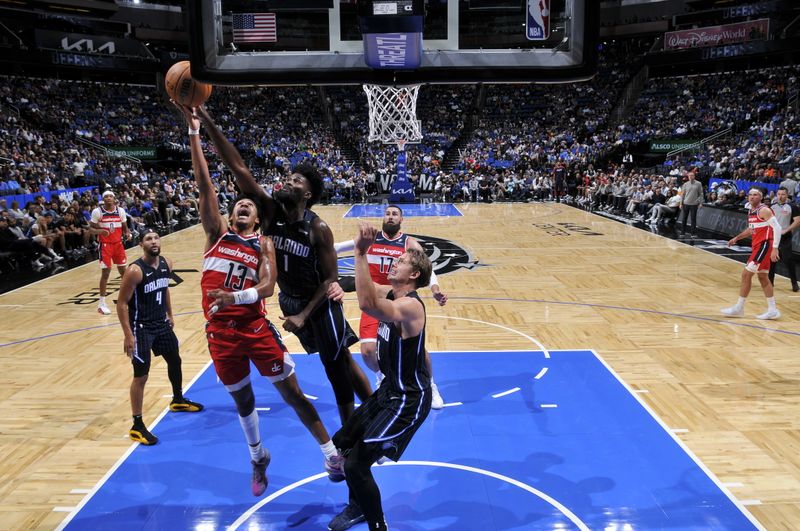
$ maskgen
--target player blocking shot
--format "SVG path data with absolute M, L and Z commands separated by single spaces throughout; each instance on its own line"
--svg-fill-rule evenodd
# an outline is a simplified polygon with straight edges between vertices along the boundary
M 402 231 L 403 211 L 398 205 L 388 205 L 384 211 L 382 230 L 378 232 L 366 255 L 372 280 L 379 285 L 390 285 L 388 276 L 394 261 L 409 249 L 413 249 L 423 252 L 422 247 L 416 239 Z M 376 387 L 380 385 L 384 375 L 379 367 L 376 348 L 377 340 L 378 320 L 362 311 L 359 328 L 360 348 L 365 364 L 376 373 Z M 448 296 L 441 291 L 436 275 L 432 270 L 428 286 L 439 305 L 444 307 Z M 336 300 L 342 300 L 345 291 L 354 291 L 355 286 L 332 283 L 327 294 Z M 443 409 L 444 402 L 434 381 L 431 379 L 432 409 Z M 336 253 L 341 253 L 353 251 L 355 244 L 354 240 L 335 243 Z M 425 351 L 425 358 L 428 370 L 432 377 L 432 367 L 429 353 Z
M 203 410 L 203 406 L 184 397 L 182 391 L 182 369 L 178 340 L 173 330 L 174 322 L 169 287 L 173 263 L 161 255 L 161 242 L 158 233 L 151 228 L 142 232 L 140 246 L 144 254 L 132 263 L 124 274 L 117 304 L 117 314 L 124 333 L 124 351 L 131 361 L 134 374 L 130 389 L 130 395 L 133 423 L 128 433 L 131 439 L 144 445 L 156 445 L 159 439 L 147 429 L 142 419 L 143 395 L 151 364 L 151 353 L 164 359 L 167 364 L 168 375 L 173 393 L 170 410 L 174 412 L 198 412 Z
M 252 465 L 251 491 L 256 497 L 264 493 L 268 483 L 266 470 L 271 458 L 269 451 L 262 445 L 259 422 L 250 375 L 250 363 L 277 388 L 283 399 L 294 411 L 318 443 L 325 459 L 324 464 L 330 480 L 336 482 L 344 480 L 342 461 L 314 407 L 300 389 L 294 369 L 295 365 L 274 325 L 267 319 L 263 300 L 273 295 L 277 276 L 275 249 L 271 238 L 260 235 L 259 227 L 263 219 L 256 200 L 248 196 L 240 196 L 231 203 L 228 218 L 221 215 L 199 136 L 200 122 L 192 108 L 179 106 L 189 127 L 189 140 L 195 179 L 198 185 L 201 220 L 206 238 L 201 286 L 203 311 L 207 320 L 206 333 L 210 353 L 217 375 L 233 399 L 248 446 Z

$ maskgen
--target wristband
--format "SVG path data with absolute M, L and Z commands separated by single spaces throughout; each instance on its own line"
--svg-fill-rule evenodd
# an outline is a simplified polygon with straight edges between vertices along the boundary
M 191 136 L 198 136 L 199 134 L 199 127 L 196 129 L 192 129 L 190 126 L 188 129 L 188 135 Z
M 260 299 L 256 288 L 248 288 L 248 289 L 240 291 L 233 292 L 234 300 L 235 305 L 251 304 L 256 302 Z

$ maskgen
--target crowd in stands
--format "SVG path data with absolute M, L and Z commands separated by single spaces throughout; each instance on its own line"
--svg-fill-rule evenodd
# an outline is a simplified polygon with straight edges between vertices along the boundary
M 523 201 L 571 198 L 578 203 L 638 219 L 667 219 L 685 171 L 695 167 L 701 177 L 777 184 L 792 176 L 800 163 L 800 119 L 796 99 L 800 66 L 687 77 L 650 79 L 629 116 L 619 125 L 608 120 L 639 64 L 631 59 L 649 46 L 649 42 L 631 42 L 603 50 L 598 76 L 587 82 L 564 85 L 446 85 L 421 87 L 417 110 L 425 135 L 420 144 L 406 146 L 408 172 L 414 182 L 432 182 L 434 199 L 449 201 Z M 179 118 L 156 88 L 4 76 L 0 94 L 0 197 L 30 194 L 37 198 L 23 204 L 0 201 L 0 214 L 14 230 L 45 248 L 38 256 L 79 260 L 92 253 L 94 236 L 86 231 L 86 219 L 105 188 L 115 189 L 121 205 L 131 213 L 133 231 L 145 224 L 169 228 L 196 221 L 197 192 L 187 167 L 172 169 L 112 157 L 104 147 L 168 146 L 185 150 L 185 131 Z M 206 106 L 265 187 L 273 188 L 290 167 L 309 159 L 324 171 L 326 199 L 331 202 L 361 202 L 378 193 L 394 172 L 397 146 L 367 141 L 367 100 L 362 88 L 271 87 L 267 88 L 217 88 Z M 662 167 L 647 170 L 608 162 L 607 155 L 618 147 L 656 139 L 697 139 L 730 127 L 730 133 L 710 143 L 668 159 Z M 236 194 L 231 178 L 210 147 L 207 151 L 222 207 Z M 707 200 L 736 206 L 742 199 L 723 189 L 710 191 Z M 556 190 L 552 167 L 563 163 L 567 180 L 563 192 Z M 456 139 L 460 147 L 453 172 L 442 168 L 446 155 L 454 155 Z M 71 193 L 64 191 L 81 186 L 95 186 L 93 190 Z M 55 202 L 42 197 L 56 191 Z

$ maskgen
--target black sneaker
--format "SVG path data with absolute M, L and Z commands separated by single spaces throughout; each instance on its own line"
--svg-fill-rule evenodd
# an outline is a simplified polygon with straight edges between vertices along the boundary
M 266 469 L 269 464 L 271 459 L 269 451 L 265 448 L 266 455 L 259 461 L 251 461 L 253 469 L 251 484 L 251 491 L 254 496 L 259 496 L 263 494 L 267 487 L 268 483 L 268 479 L 266 473 Z
M 341 512 L 329 522 L 328 527 L 329 531 L 343 531 L 348 529 L 357 524 L 365 521 L 365 517 L 359 506 L 355 504 L 348 504 L 342 512 Z
M 199 412 L 204 409 L 203 405 L 189 400 L 184 397 L 183 398 L 176 400 L 174 398 L 170 404 L 170 411 L 177 412 Z
M 130 428 L 129 433 L 129 437 L 134 441 L 138 442 L 143 445 L 154 445 L 158 443 L 158 438 L 148 431 L 146 427 L 138 427 L 134 425 Z

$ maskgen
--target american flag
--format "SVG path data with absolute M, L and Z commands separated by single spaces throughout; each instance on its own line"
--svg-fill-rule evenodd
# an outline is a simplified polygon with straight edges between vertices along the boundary
M 277 42 L 276 25 L 276 18 L 274 13 L 246 13 L 242 14 L 233 14 L 233 42 Z

